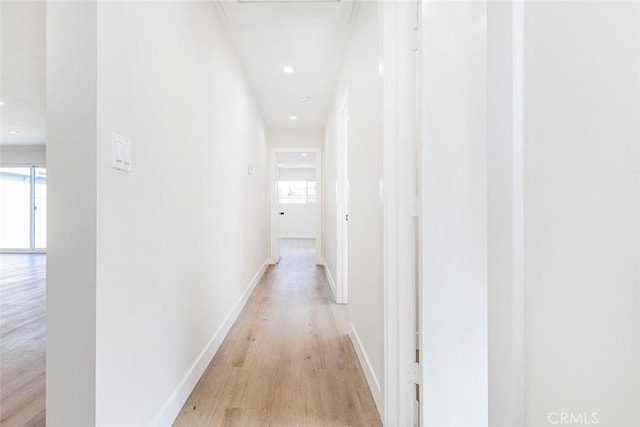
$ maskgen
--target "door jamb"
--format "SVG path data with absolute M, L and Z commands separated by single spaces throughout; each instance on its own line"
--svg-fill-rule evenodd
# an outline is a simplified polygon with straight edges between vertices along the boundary
M 416 36 L 410 30 L 416 26 L 415 18 L 416 2 L 382 2 L 379 11 L 381 50 L 384 101 L 383 110 L 384 141 L 383 146 L 383 240 L 384 356 L 384 406 L 382 416 L 384 425 L 413 426 L 413 408 L 411 375 L 415 356 L 415 283 L 417 273 L 416 242 L 417 237 L 411 228 L 419 214 L 417 207 L 418 163 L 416 159 L 418 148 L 418 135 L 416 127 L 417 103 L 409 96 L 417 89 L 410 86 L 416 81 L 410 78 L 415 69 L 410 68 L 410 55 L 416 54 L 408 49 Z

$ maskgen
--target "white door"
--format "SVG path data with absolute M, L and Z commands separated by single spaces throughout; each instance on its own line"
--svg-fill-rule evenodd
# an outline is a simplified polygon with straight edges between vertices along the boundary
M 281 229 L 281 224 L 283 212 L 280 209 L 278 201 L 278 192 L 279 170 L 277 163 L 277 156 L 276 151 L 272 152 L 271 165 L 271 222 L 271 261 L 270 259 L 271 264 L 277 264 L 281 258 L 280 251 Z
M 337 293 L 336 297 L 337 303 L 346 304 L 348 300 L 349 266 L 349 163 L 348 122 L 349 118 L 348 113 L 347 90 L 345 90 L 345 94 L 340 108 L 338 112 L 337 123 L 337 173 L 338 189 L 337 194 L 338 204 L 338 231 L 339 235 L 338 242 L 338 262 Z
M 419 372 L 421 383 L 421 423 L 426 426 L 449 425 L 484 427 L 488 426 L 487 279 L 487 144 L 486 129 L 487 93 L 486 74 L 487 60 L 487 0 L 463 2 L 423 1 L 420 22 L 420 75 L 421 181 L 419 187 L 421 198 L 420 234 L 421 300 L 422 368 Z

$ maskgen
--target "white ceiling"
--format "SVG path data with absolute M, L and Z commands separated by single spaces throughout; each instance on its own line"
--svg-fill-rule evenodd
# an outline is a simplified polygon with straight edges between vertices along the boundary
M 342 63 L 354 1 L 337 1 L 297 0 L 284 2 L 271 0 L 220 0 L 219 4 L 228 23 L 242 64 L 268 128 L 273 130 L 302 129 L 323 129 L 335 88 Z M 294 72 L 288 75 L 283 72 L 285 65 L 294 68 Z M 289 120 L 290 115 L 296 115 L 297 121 Z M 309 101 L 302 101 L 302 97 L 311 97 Z
M 0 107 L 0 145 L 45 145 L 46 113 L 45 71 L 46 39 L 46 16 L 45 1 L 1 1 L 0 6 L 1 21 L 0 46 L 0 100 L 6 104 Z M 20 132 L 11 135 L 10 130 Z
M 220 0 L 221 9 L 228 23 L 242 64 L 268 128 L 273 130 L 304 129 L 323 129 L 344 54 L 353 4 L 352 0 L 323 1 L 319 0 L 296 0 L 284 2 L 271 0 Z M 7 105 L 0 106 L 0 145 L 40 145 L 46 142 L 46 93 L 45 89 L 46 23 L 45 1 L 1 1 L 0 62 L 0 100 Z M 286 74 L 281 70 L 286 66 L 294 67 L 294 73 Z M 294 122 L 288 118 L 292 115 L 298 116 Z M 303 102 L 302 97 L 311 97 L 309 101 Z M 10 134 L 9 130 L 16 130 L 19 134 Z
M 288 168 L 294 169 L 303 168 L 316 168 L 316 153 L 277 153 L 277 163 L 279 168 L 287 169 Z

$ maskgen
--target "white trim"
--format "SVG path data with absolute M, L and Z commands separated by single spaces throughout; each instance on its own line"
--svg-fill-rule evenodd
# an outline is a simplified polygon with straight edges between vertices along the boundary
M 334 303 L 336 300 L 336 285 L 329 268 L 326 264 L 324 259 L 321 259 L 321 264 L 324 268 L 325 273 L 330 289 L 332 293 Z
M 317 235 L 313 234 L 298 234 L 292 233 L 294 234 L 281 234 L 280 238 L 284 239 L 286 238 L 289 239 L 315 239 Z M 320 263 L 318 260 L 317 264 L 320 265 Z
M 262 277 L 269 263 L 268 257 L 260 267 L 240 298 L 226 317 L 225 319 L 193 364 L 183 379 L 162 407 L 152 423 L 153 426 L 171 426 L 175 420 L 187 399 L 207 367 L 215 355 L 226 336 L 247 302 L 250 296 Z
M 46 254 L 46 248 L 26 249 L 19 249 L 3 248 L 5 249 L 0 249 L 0 254 Z
M 513 391 L 517 405 L 514 409 L 514 419 L 526 423 L 525 395 L 525 334 L 524 235 L 524 64 L 524 43 L 525 11 L 524 0 L 518 0 L 512 2 L 512 65 L 513 139 L 512 201 L 513 229 L 513 301 L 512 313 L 513 317 L 512 335 L 513 343 L 512 354 L 515 378 Z
M 383 2 L 380 11 L 381 33 L 381 45 L 384 75 L 383 92 L 384 99 L 383 112 L 384 127 L 383 144 L 383 177 L 385 188 L 383 195 L 383 275 L 384 369 L 385 387 L 384 394 L 385 416 L 383 420 L 386 425 L 399 425 L 400 409 L 402 376 L 398 375 L 400 368 L 399 322 L 398 255 L 399 238 L 398 233 L 398 127 L 398 60 L 397 44 L 398 34 L 398 11 L 399 5 L 395 2 Z
M 416 307 L 417 253 L 416 242 L 418 230 L 415 216 L 420 213 L 414 207 L 418 199 L 418 161 L 419 155 L 417 112 L 418 80 L 416 52 L 406 47 L 413 45 L 417 47 L 418 1 L 413 0 L 401 2 L 382 2 L 380 7 L 381 53 L 383 64 L 384 81 L 383 85 L 384 101 L 383 179 L 384 183 L 383 202 L 383 249 L 384 365 L 384 425 L 403 426 L 415 425 L 417 418 L 413 386 L 408 380 L 409 369 L 415 360 L 416 340 Z
M 349 335 L 361 366 L 364 373 L 369 387 L 372 393 L 378 411 L 382 419 L 384 419 L 383 411 L 382 394 L 380 383 L 376 375 L 362 344 L 358 334 L 353 324 L 350 322 Z

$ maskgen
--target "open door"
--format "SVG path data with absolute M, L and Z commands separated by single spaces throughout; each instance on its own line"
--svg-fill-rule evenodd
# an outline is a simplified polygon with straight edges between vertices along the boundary
M 276 151 L 272 152 L 271 165 L 271 191 L 270 214 L 271 240 L 270 263 L 275 265 L 279 262 L 281 257 L 280 252 L 281 228 L 281 219 L 285 212 L 280 210 L 277 202 L 278 194 L 279 169 L 277 166 L 277 156 Z
M 347 100 L 348 92 L 346 88 L 338 113 L 337 122 L 337 181 L 338 185 L 337 198 L 338 237 L 337 258 L 337 265 L 336 302 L 342 304 L 348 303 L 349 263 L 349 155 L 348 132 L 348 104 Z

